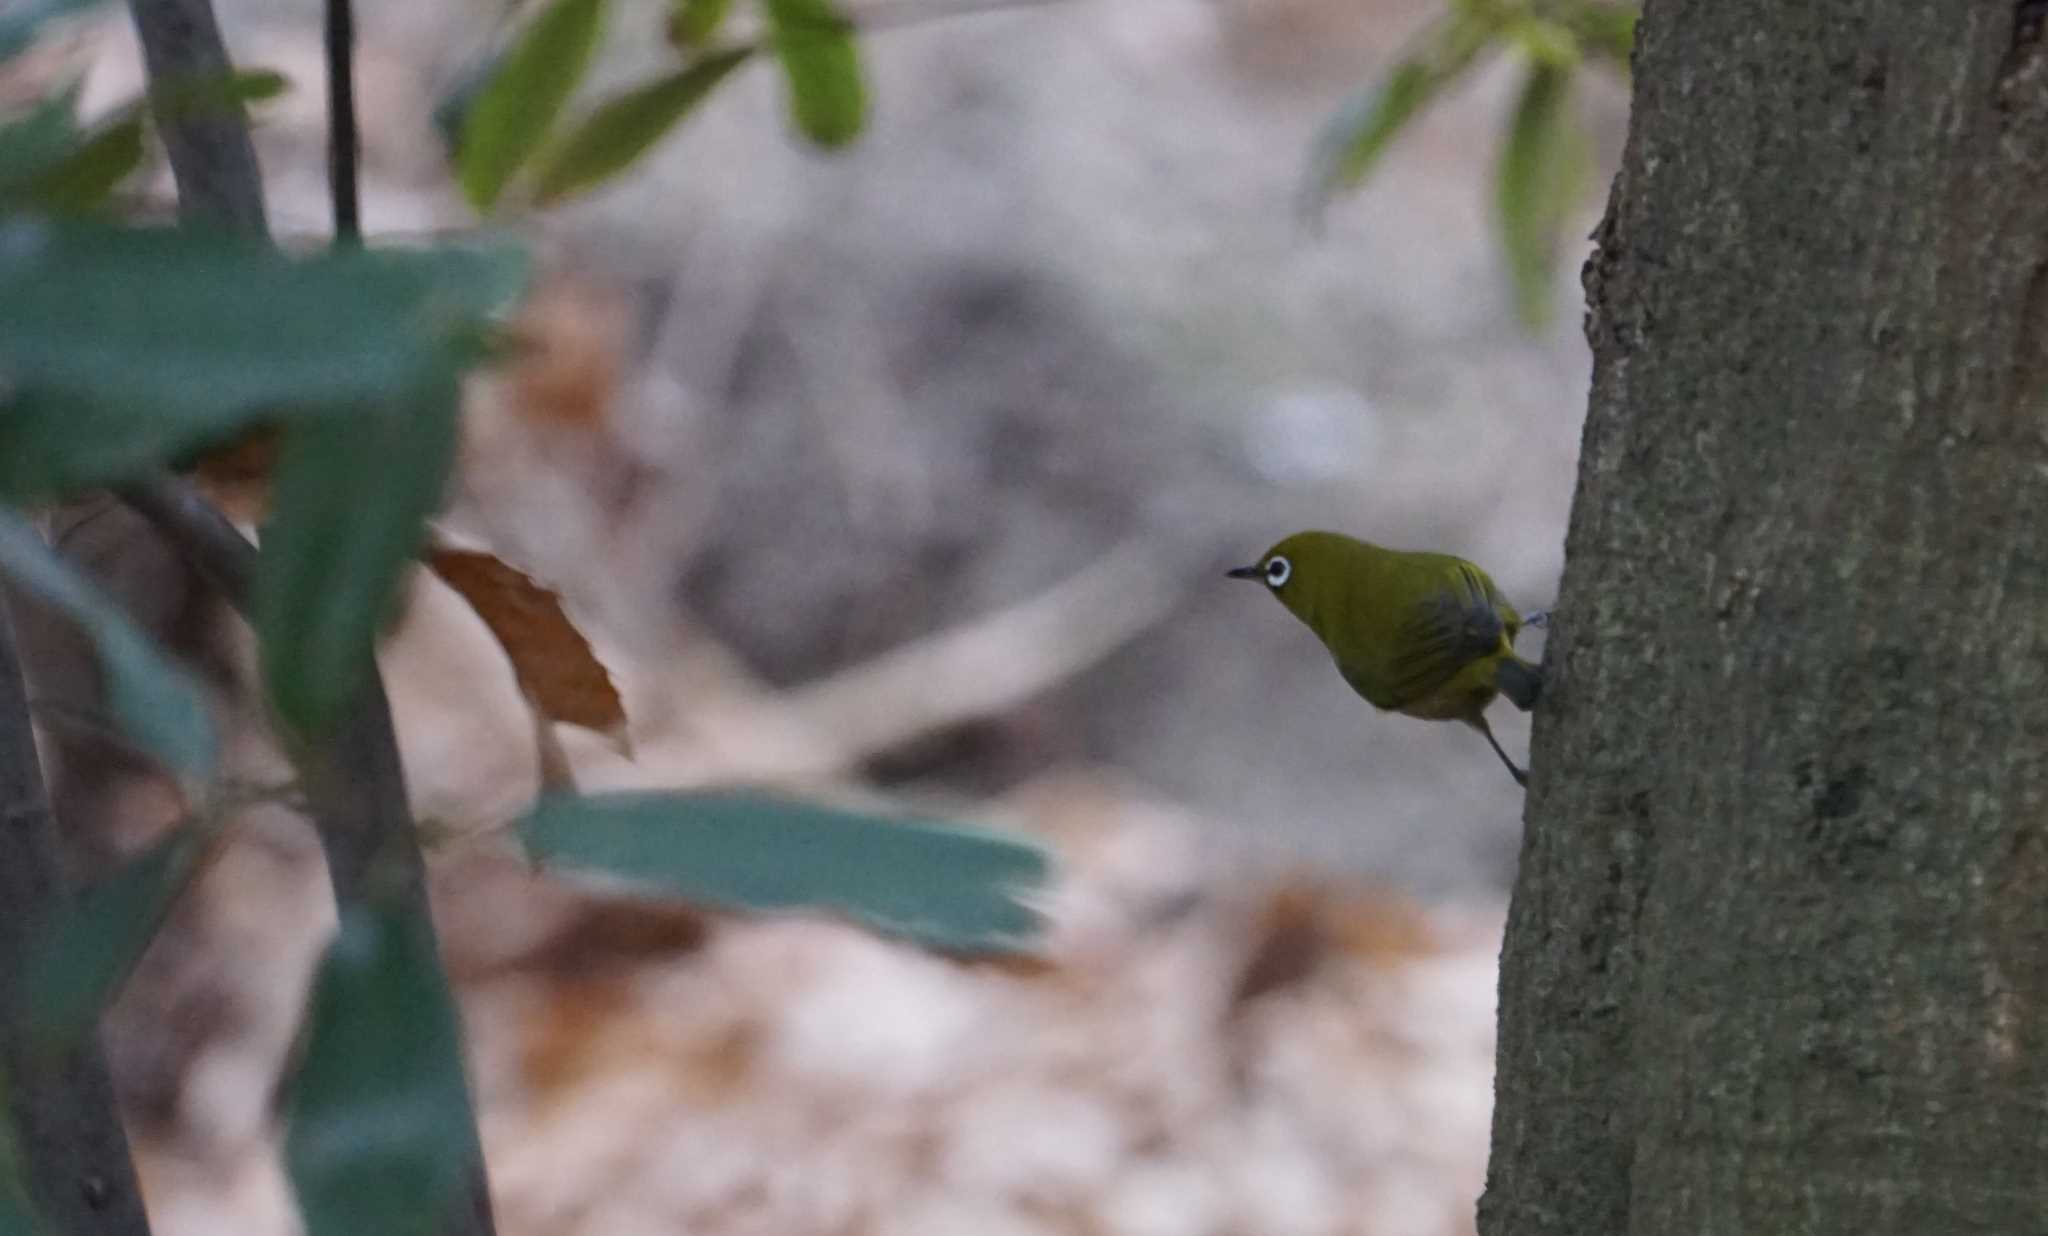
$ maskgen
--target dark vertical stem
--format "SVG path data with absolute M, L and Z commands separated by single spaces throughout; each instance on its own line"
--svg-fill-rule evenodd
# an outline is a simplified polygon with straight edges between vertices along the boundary
M 379 895 L 403 907 L 432 932 L 424 861 L 413 826 L 396 736 L 381 678 L 373 670 L 359 699 L 328 740 L 304 761 L 313 811 L 337 902 L 346 907 Z M 256 549 L 212 505 L 183 483 L 161 479 L 124 488 L 122 499 L 152 523 L 235 608 L 247 614 L 258 557 Z M 491 1236 L 494 1228 L 481 1145 L 473 1133 L 469 1152 L 474 1168 L 467 1195 L 440 1230 L 447 1236 Z
M 345 245 L 359 242 L 361 233 L 358 161 L 360 143 L 354 97 L 353 53 L 354 35 L 351 0 L 326 0 L 326 54 L 329 96 L 329 170 L 336 241 Z
M 50 1061 L 31 1051 L 24 1040 L 21 1003 L 26 955 L 44 919 L 62 899 L 54 821 L 42 781 L 19 656 L 4 601 L 0 601 L 0 1066 L 8 1080 L 9 1118 L 26 1170 L 29 1193 L 52 1230 L 70 1236 L 148 1236 L 149 1228 L 105 1061 L 96 1038 L 89 1037 L 65 1058 Z
M 207 220 L 248 233 L 267 234 L 261 177 L 244 110 L 239 103 L 217 108 L 185 109 L 159 126 L 179 189 L 179 212 L 187 220 Z M 209 0 L 131 0 L 130 7 L 150 82 L 159 83 L 226 73 L 232 68 Z

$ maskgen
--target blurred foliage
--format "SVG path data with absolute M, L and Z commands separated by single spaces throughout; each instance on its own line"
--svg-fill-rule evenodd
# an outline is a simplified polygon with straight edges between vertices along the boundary
M 1572 106 L 1575 75 L 1587 62 L 1626 75 L 1633 46 L 1638 5 L 1604 0 L 1449 0 L 1447 11 L 1418 32 L 1380 77 L 1343 107 L 1316 141 L 1303 196 L 1304 210 L 1313 216 L 1337 193 L 1361 185 L 1402 130 L 1444 91 L 1496 53 L 1517 54 L 1523 63 L 1522 82 L 1496 165 L 1495 214 L 1519 313 L 1532 327 L 1547 320 L 1564 224 L 1590 183 L 1590 139 Z
M 372 665 L 377 635 L 394 608 L 402 574 L 423 541 L 425 520 L 438 509 L 457 449 L 460 388 L 452 365 L 391 402 L 361 407 L 354 416 L 310 420 L 288 428 L 275 480 L 276 501 L 264 531 L 255 596 L 255 620 L 264 675 L 276 715 L 303 738 L 325 735 L 359 693 Z
M 173 829 L 110 877 L 70 898 L 38 935 L 38 948 L 30 955 L 24 982 L 27 1040 L 40 1057 L 54 1061 L 67 1055 L 95 1031 L 99 1014 L 132 971 L 170 909 L 199 870 L 215 831 L 188 823 Z
M 476 1141 L 463 1073 L 458 1016 L 437 955 L 432 925 L 419 913 L 375 901 L 343 907 L 338 930 L 321 967 L 312 995 L 303 1064 L 291 1085 L 285 1154 L 309 1236 L 411 1236 L 439 1230 L 467 1176 Z
M 98 487 L 135 483 L 265 425 L 284 435 L 251 601 L 264 687 L 295 759 L 314 755 L 371 679 L 375 646 L 453 466 L 463 376 L 498 353 L 504 319 L 526 292 L 529 261 L 516 247 L 457 238 L 415 248 L 347 246 L 298 255 L 204 227 L 125 225 L 120 191 L 149 163 L 158 126 L 198 109 L 241 106 L 279 94 L 284 80 L 261 71 L 162 86 L 86 125 L 70 82 L 0 122 L 0 574 L 76 620 L 97 649 L 113 719 L 134 746 L 181 776 L 196 815 L 42 925 L 29 964 L 24 1031 L 51 1056 L 83 1041 L 209 853 L 225 810 L 208 705 L 197 684 L 40 536 L 29 509 Z M 1042 924 L 1025 899 L 1050 877 L 1046 854 L 1022 841 L 736 794 L 549 798 L 519 825 L 534 854 L 696 901 L 746 910 L 823 909 L 944 950 L 982 952 L 1027 947 Z M 304 1058 L 290 1089 L 287 1159 L 312 1236 L 432 1231 L 456 1204 L 477 1148 L 455 1009 L 424 910 L 371 879 L 374 890 L 347 898 L 312 997 Z M 822 148 L 849 143 L 865 124 L 866 95 L 852 27 L 823 0 L 762 0 L 757 38 L 718 42 L 729 23 L 726 0 L 679 0 L 667 18 L 677 65 L 562 122 L 606 31 L 607 0 L 552 0 L 438 112 L 461 189 L 479 212 L 557 202 L 618 177 L 758 51 L 782 65 L 794 128 Z M 595 657 L 553 625 L 497 623 L 492 628 L 530 680 L 533 656 Z M 26 49 L 46 22 L 86 10 L 91 0 L 31 0 L 0 15 L 0 58 Z M 11 1130 L 0 1127 L 0 1236 L 34 1231 L 35 1219 L 13 1169 Z M 516 647 L 527 629 L 546 633 L 547 649 Z
M 130 741 L 188 780 L 202 781 L 212 773 L 218 743 L 198 681 L 157 653 L 146 636 L 131 623 L 120 608 L 46 546 L 33 524 L 12 510 L 0 506 L 0 573 L 31 595 L 66 614 L 93 643 L 113 719 Z
M 1042 926 L 1040 915 L 1023 901 L 1050 876 L 1046 856 L 1033 845 L 994 834 L 945 826 L 888 820 L 760 795 L 721 793 L 624 793 L 545 800 L 517 824 L 521 838 L 537 862 L 592 869 L 642 887 L 676 894 L 696 902 L 755 910 L 820 908 L 841 913 L 872 928 L 953 953 L 999 952 L 1025 946 Z
M 792 123 L 819 148 L 839 148 L 857 137 L 867 118 L 866 92 L 852 25 L 825 0 L 760 0 L 761 37 L 718 46 L 714 41 L 728 23 L 730 0 L 673 0 L 667 20 L 667 41 L 679 61 L 674 67 L 610 95 L 558 132 L 559 114 L 585 77 L 606 21 L 606 0 L 551 0 L 499 53 L 487 58 L 439 103 L 435 117 L 470 203 L 480 212 L 490 213 L 511 186 L 513 202 L 546 207 L 600 187 L 632 166 L 690 114 L 756 50 L 772 50 L 783 68 Z
M 482 86 L 464 120 L 458 164 L 462 187 L 472 205 L 481 212 L 490 211 L 513 173 L 530 158 L 587 71 L 603 29 L 605 0 L 561 0 L 547 8 L 510 50 Z
M 541 204 L 550 205 L 599 186 L 639 160 L 692 111 L 723 79 L 751 58 L 751 49 L 741 47 L 707 53 L 684 67 L 607 99 L 582 120 L 542 161 L 535 177 L 535 196 Z

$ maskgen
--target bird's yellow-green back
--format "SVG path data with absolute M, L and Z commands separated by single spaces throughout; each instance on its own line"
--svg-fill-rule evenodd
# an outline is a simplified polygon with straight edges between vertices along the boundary
M 1482 710 L 1495 693 L 1493 667 L 1501 656 L 1513 657 L 1511 644 L 1521 620 L 1483 571 L 1464 559 L 1447 554 L 1389 549 L 1334 532 L 1312 531 L 1289 536 L 1271 548 L 1263 558 L 1269 590 L 1325 643 L 1348 683 L 1376 707 L 1440 719 L 1464 719 Z M 1284 564 L 1284 578 L 1274 583 L 1274 563 Z

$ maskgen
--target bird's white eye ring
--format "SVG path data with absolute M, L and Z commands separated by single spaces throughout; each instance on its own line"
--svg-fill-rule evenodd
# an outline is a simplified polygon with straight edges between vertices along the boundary
M 1276 589 L 1285 585 L 1291 576 L 1292 570 L 1291 564 L 1286 557 L 1275 555 L 1265 563 L 1264 577 L 1269 586 Z

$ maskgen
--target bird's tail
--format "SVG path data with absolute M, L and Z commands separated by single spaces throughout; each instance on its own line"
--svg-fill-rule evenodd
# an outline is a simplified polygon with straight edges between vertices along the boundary
M 1496 664 L 1495 685 L 1515 706 L 1524 711 L 1532 710 L 1540 697 L 1542 686 L 1542 675 L 1539 667 L 1518 657 L 1510 655 L 1501 658 Z

